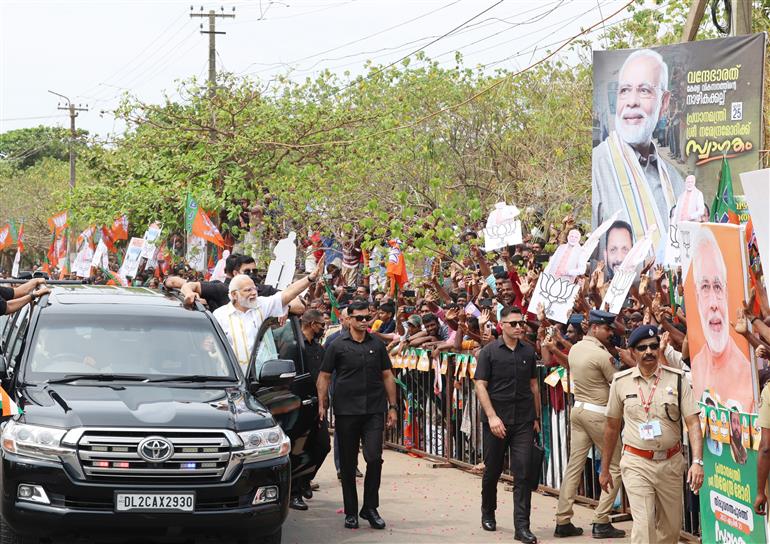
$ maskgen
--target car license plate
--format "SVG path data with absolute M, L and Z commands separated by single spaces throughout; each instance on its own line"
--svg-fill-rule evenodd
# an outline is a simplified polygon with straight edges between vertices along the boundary
M 193 512 L 195 503 L 195 493 L 124 493 L 118 492 L 115 497 L 115 511 L 120 512 Z

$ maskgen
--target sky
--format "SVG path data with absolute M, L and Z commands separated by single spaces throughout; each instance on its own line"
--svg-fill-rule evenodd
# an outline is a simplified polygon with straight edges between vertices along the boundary
M 200 34 L 200 24 L 209 21 L 189 15 L 213 9 L 236 17 L 217 19 L 217 46 L 217 69 L 249 76 L 263 82 L 284 74 L 298 80 L 313 76 L 325 69 L 341 74 L 360 75 L 367 59 L 386 65 L 422 48 L 428 56 L 447 66 L 455 66 L 455 51 L 462 52 L 466 66 L 484 65 L 488 69 L 521 69 L 541 58 L 569 38 L 620 9 L 629 0 L 293 0 L 279 1 L 239 0 L 227 3 L 196 3 L 174 0 L 1 0 L 0 5 L 0 132 L 39 125 L 70 126 L 67 112 L 56 109 L 66 103 L 47 91 L 58 92 L 90 110 L 79 114 L 76 126 L 106 138 L 126 128 L 110 114 L 126 91 L 146 102 L 160 102 L 165 92 L 174 98 L 177 82 L 193 75 L 205 80 L 208 73 L 208 36 Z M 613 25 L 629 16 L 624 11 L 603 24 Z M 595 49 L 602 49 L 598 31 L 590 34 Z

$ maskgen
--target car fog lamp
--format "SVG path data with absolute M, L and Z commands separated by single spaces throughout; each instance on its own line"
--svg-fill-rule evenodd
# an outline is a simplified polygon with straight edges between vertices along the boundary
M 17 495 L 19 500 L 22 501 L 46 504 L 50 504 L 50 501 L 42 486 L 29 484 L 21 484 L 18 486 Z
M 256 505 L 259 504 L 263 504 L 277 501 L 279 496 L 279 491 L 277 486 L 267 486 L 258 488 L 256 493 L 252 504 Z

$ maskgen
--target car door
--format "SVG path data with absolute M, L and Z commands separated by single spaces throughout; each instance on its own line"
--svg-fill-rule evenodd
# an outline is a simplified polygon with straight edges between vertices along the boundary
M 259 388 L 255 395 L 272 412 L 292 442 L 291 459 L 293 478 L 305 475 L 315 468 L 314 462 L 308 452 L 309 444 L 308 439 L 317 424 L 318 399 L 312 377 L 303 360 L 302 349 L 303 338 L 297 318 L 292 316 L 283 323 L 275 319 L 268 319 L 260 329 L 253 353 L 253 362 L 247 371 L 247 377 L 258 376 L 259 366 L 269 359 L 283 359 L 292 360 L 295 366 L 296 376 L 287 390 L 279 388 Z

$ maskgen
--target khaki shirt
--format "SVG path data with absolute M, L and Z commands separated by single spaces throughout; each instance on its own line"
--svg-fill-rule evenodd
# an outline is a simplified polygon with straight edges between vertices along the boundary
M 757 425 L 762 428 L 766 428 L 770 429 L 770 382 L 762 389 L 758 412 Z
M 611 361 L 611 354 L 599 340 L 591 336 L 585 336 L 582 340 L 573 345 L 568 356 L 570 378 L 573 383 L 573 392 L 576 400 L 603 406 L 607 405 L 610 384 L 617 371 Z
M 681 441 L 682 432 L 681 419 L 700 413 L 699 409 L 693 398 L 692 389 L 680 370 L 661 365 L 650 378 L 644 378 L 637 367 L 616 374 L 610 388 L 607 416 L 624 420 L 623 444 L 645 450 L 664 451 L 673 447 Z M 661 434 L 651 439 L 642 439 L 640 433 L 640 424 L 656 421 L 660 422 Z M 647 401 L 658 376 L 660 377 L 648 413 L 644 411 L 639 389 Z M 677 406 L 677 376 L 682 376 L 681 407 Z

